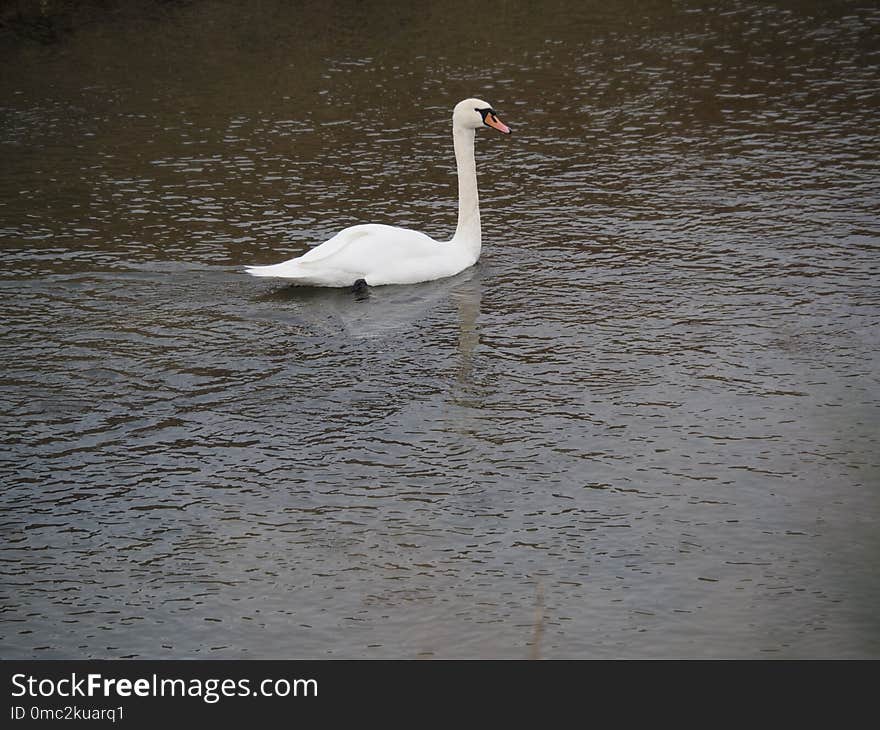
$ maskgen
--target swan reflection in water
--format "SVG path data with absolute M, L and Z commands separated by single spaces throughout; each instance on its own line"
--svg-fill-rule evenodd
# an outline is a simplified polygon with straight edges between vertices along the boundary
M 386 339 L 393 348 L 408 347 L 414 336 L 431 338 L 430 347 L 442 358 L 449 358 L 449 372 L 454 374 L 447 400 L 449 430 L 467 434 L 473 430 L 471 420 L 486 398 L 485 385 L 476 375 L 481 334 L 480 321 L 484 268 L 480 265 L 468 269 L 456 276 L 416 285 L 377 287 L 360 293 L 350 290 L 288 286 L 270 291 L 259 298 L 261 304 L 273 303 L 269 317 L 301 331 L 304 337 L 352 344 L 356 348 L 365 341 Z M 442 311 L 445 322 L 439 324 L 433 314 Z M 422 341 L 415 346 L 422 351 L 426 345 Z
M 452 302 L 457 310 L 458 335 L 457 340 L 458 359 L 457 380 L 462 389 L 469 390 L 473 387 L 471 378 L 476 350 L 480 342 L 479 321 L 482 293 L 482 268 L 478 266 L 468 269 L 455 276 L 411 286 L 387 286 L 361 290 L 286 286 L 264 294 L 257 299 L 262 302 L 289 303 L 289 307 L 273 308 L 269 317 L 300 328 L 306 337 L 340 337 L 355 341 L 403 335 L 444 306 L 444 302 Z M 444 328 L 431 324 L 440 337 Z

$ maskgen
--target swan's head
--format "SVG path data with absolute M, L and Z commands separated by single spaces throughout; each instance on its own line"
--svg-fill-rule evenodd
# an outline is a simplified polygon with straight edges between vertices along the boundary
M 487 102 L 474 98 L 469 98 L 458 103 L 455 107 L 453 113 L 453 126 L 468 129 L 478 129 L 484 126 L 489 126 L 505 134 L 510 134 L 511 130 L 498 117 L 493 107 Z

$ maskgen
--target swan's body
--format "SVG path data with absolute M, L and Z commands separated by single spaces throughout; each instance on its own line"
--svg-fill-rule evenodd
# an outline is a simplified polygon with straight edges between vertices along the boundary
M 481 231 L 474 151 L 475 129 L 487 125 L 509 134 L 509 128 L 500 121 L 490 105 L 478 99 L 467 99 L 456 105 L 453 114 L 453 137 L 458 176 L 459 202 L 458 224 L 455 234 L 449 242 L 439 242 L 422 233 L 413 230 L 378 224 L 357 225 L 347 228 L 299 257 L 275 265 L 247 267 L 247 272 L 255 276 L 284 278 L 297 285 L 333 287 L 348 287 L 361 280 L 370 286 L 390 284 L 411 284 L 452 276 L 476 263 L 481 253 Z
M 479 256 L 479 248 L 437 242 L 426 235 L 413 230 L 378 224 L 364 224 L 346 228 L 328 240 L 299 257 L 274 265 L 247 268 L 248 273 L 257 276 L 267 276 L 291 279 L 294 284 L 331 287 L 347 287 L 362 279 L 370 286 L 389 284 L 410 284 L 451 276 L 474 264 Z

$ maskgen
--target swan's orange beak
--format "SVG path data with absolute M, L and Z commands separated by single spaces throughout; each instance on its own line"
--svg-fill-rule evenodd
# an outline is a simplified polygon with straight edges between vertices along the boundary
M 505 134 L 510 134 L 511 132 L 510 128 L 505 124 L 495 115 L 491 113 L 487 113 L 484 118 L 485 124 Z

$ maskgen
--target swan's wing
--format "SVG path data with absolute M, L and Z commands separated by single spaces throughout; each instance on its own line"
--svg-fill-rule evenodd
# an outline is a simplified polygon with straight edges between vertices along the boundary
M 357 225 L 342 230 L 331 238 L 308 251 L 296 259 L 302 263 L 320 261 L 336 254 L 358 239 L 363 237 L 369 235 L 369 225 Z
M 366 272 L 376 268 L 434 256 L 439 253 L 442 244 L 417 231 L 380 224 L 366 224 L 350 227 L 298 258 L 297 262 L 305 268 L 325 266 L 356 272 Z

